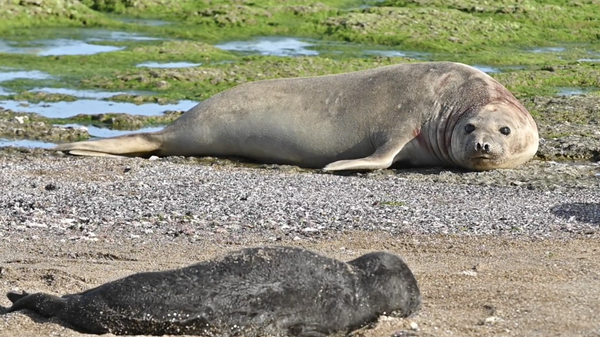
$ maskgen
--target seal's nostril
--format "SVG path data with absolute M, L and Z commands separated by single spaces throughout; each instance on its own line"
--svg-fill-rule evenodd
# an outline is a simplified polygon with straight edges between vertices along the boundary
M 478 142 L 476 144 L 476 150 L 480 151 L 482 148 L 481 144 L 482 143 Z
M 490 145 L 487 143 L 485 143 L 483 147 L 484 152 L 486 152 L 486 153 L 490 151 Z

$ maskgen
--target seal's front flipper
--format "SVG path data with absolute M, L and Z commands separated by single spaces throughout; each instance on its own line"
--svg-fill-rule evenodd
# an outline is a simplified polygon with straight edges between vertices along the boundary
M 138 134 L 132 134 L 110 138 L 95 140 L 77 142 L 61 144 L 55 147 L 54 150 L 66 152 L 73 155 L 88 156 L 106 156 L 110 157 L 127 156 L 131 157 L 136 156 L 149 156 L 158 152 L 161 147 L 163 139 L 161 133 L 140 133 Z
M 25 293 L 21 294 L 10 292 L 6 294 L 13 304 L 7 311 L 12 312 L 24 309 L 32 310 L 44 316 L 49 317 L 54 316 L 66 307 L 66 300 L 52 295 L 41 293 L 29 294 Z
M 328 336 L 331 332 L 330 330 L 323 326 L 315 324 L 298 323 L 287 327 L 288 335 L 292 336 L 305 337 L 324 337 Z
M 328 171 L 351 170 L 373 170 L 389 168 L 393 163 L 396 156 L 402 149 L 407 142 L 388 142 L 376 149 L 376 151 L 370 156 L 362 158 L 350 160 L 342 160 L 331 163 L 324 167 L 323 170 Z

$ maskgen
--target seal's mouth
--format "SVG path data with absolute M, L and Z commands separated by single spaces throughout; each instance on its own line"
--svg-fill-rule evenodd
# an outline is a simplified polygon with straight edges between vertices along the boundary
M 499 161 L 500 157 L 489 154 L 477 154 L 470 158 L 470 165 L 472 169 L 477 170 L 488 170 L 495 169 L 500 167 L 502 163 Z

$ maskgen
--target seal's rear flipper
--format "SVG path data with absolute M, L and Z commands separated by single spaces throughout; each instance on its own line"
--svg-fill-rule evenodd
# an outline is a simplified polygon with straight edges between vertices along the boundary
M 124 156 L 130 157 L 139 156 L 150 156 L 159 151 L 162 144 L 162 136 L 158 133 L 139 133 L 97 140 L 85 141 L 61 144 L 55 147 L 54 150 L 66 152 L 73 155 L 86 156 L 123 157 Z
M 10 292 L 6 294 L 13 304 L 6 312 L 12 312 L 24 309 L 32 310 L 44 316 L 49 317 L 54 316 L 66 307 L 66 300 L 52 295 L 41 293 L 30 294 L 26 293 L 20 294 L 14 292 Z
M 121 155 L 116 155 L 103 152 L 99 152 L 86 150 L 66 150 L 71 156 L 72 155 L 80 156 L 101 157 L 110 157 L 121 158 L 126 157 Z M 61 151 L 65 151 L 65 150 L 61 150 Z
M 22 292 L 21 294 L 12 291 L 7 293 L 7 298 L 13 303 L 17 302 L 20 299 L 25 297 L 29 295 L 30 294 L 26 292 Z

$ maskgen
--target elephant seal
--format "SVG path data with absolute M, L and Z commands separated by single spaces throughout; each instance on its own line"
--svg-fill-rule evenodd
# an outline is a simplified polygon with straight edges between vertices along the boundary
M 420 291 L 414 276 L 402 259 L 390 253 L 378 252 L 366 254 L 346 263 L 299 248 L 282 247 L 244 249 L 216 259 L 175 270 L 135 274 L 80 293 L 58 297 L 42 293 L 29 294 L 7 293 L 12 304 L 8 313 L 27 308 L 47 317 L 57 317 L 79 331 L 87 333 L 142 334 L 193 334 L 272 335 L 323 336 L 337 332 L 348 332 L 375 321 L 383 314 L 407 317 L 419 309 L 421 301 Z
M 60 144 L 54 149 L 76 155 L 161 156 L 226 156 L 243 157 L 264 163 L 288 164 L 328 170 L 367 170 L 388 168 L 396 162 L 411 166 L 447 166 L 478 170 L 513 168 L 526 162 L 536 154 L 539 139 L 537 127 L 531 115 L 505 87 L 483 72 L 467 65 L 448 62 L 402 64 L 342 74 L 313 77 L 267 80 L 243 84 L 217 94 L 189 110 L 162 131 L 128 135 L 100 140 Z

